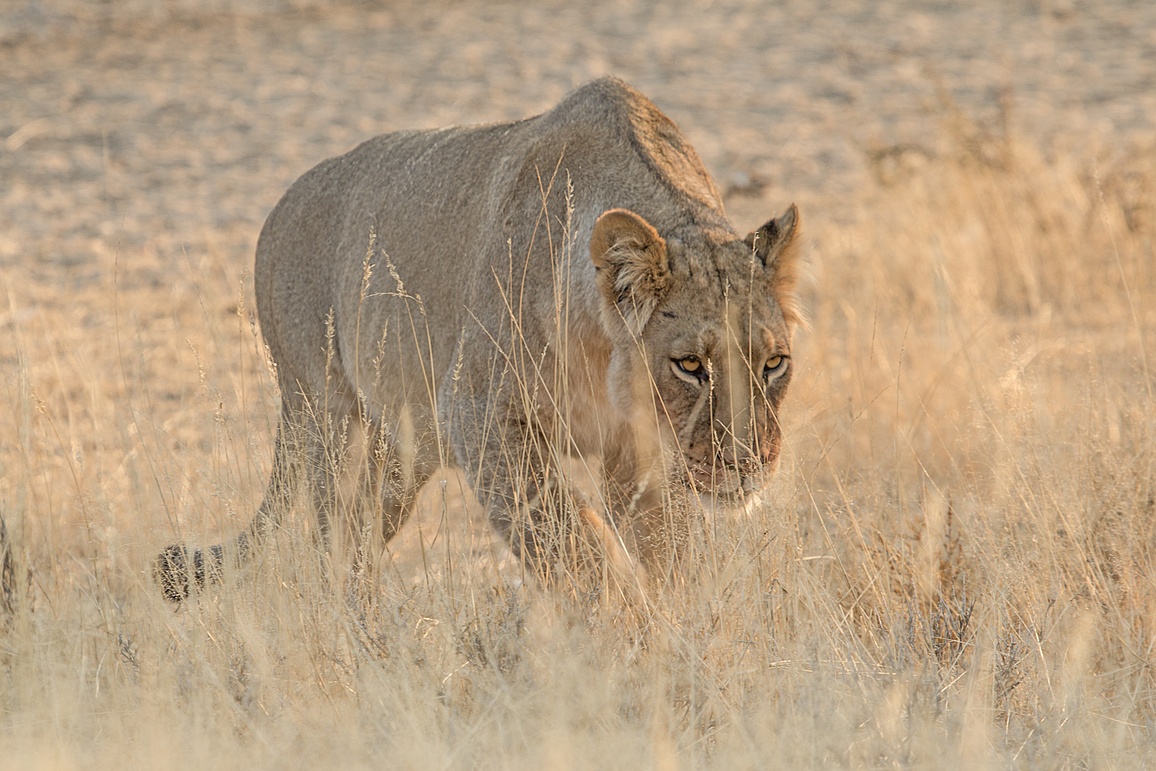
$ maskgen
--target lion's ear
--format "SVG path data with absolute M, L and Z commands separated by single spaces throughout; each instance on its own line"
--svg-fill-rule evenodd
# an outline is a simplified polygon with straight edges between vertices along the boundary
M 631 211 L 623 209 L 612 209 L 603 213 L 595 223 L 590 244 L 591 257 L 596 269 L 598 286 L 604 298 L 624 320 L 632 333 L 639 334 L 664 293 L 669 282 L 669 267 L 665 241 L 645 219 Z
M 779 303 L 788 322 L 797 324 L 802 321 L 795 295 L 800 270 L 799 227 L 800 218 L 797 208 L 793 203 L 782 215 L 769 221 L 757 230 L 749 234 L 745 241 L 766 271 L 772 294 Z

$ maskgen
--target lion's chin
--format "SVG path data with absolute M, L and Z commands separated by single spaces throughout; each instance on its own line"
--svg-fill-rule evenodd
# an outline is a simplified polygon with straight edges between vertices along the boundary
M 705 492 L 698 492 L 699 502 L 704 511 L 711 516 L 750 516 L 760 507 L 763 501 L 763 496 L 761 491 L 743 492 L 728 496 L 719 496 L 713 493 Z
M 700 504 L 708 514 L 750 514 L 760 506 L 763 500 L 763 489 L 770 474 L 760 473 L 748 476 L 741 475 L 734 469 L 708 471 L 704 469 L 691 472 L 688 476 L 689 485 L 697 495 Z

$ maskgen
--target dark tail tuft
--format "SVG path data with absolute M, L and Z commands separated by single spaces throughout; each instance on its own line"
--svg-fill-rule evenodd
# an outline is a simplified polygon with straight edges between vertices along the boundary
M 206 550 L 191 550 L 183 545 L 175 544 L 168 547 L 158 555 L 153 568 L 154 578 L 168 600 L 178 603 L 188 598 L 193 591 L 203 589 L 207 583 L 219 582 L 223 560 L 223 551 L 221 546 L 210 547 L 206 561 Z

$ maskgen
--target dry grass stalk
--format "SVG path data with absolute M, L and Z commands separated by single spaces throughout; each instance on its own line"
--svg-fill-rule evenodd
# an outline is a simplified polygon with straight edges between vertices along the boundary
M 5 392 L 4 512 L 23 524 L 19 548 L 36 570 L 26 592 L 5 568 L 3 607 L 17 621 L 0 627 L 0 729 L 8 762 L 25 767 L 163 762 L 170 766 L 334 765 L 532 765 L 667 764 L 778 767 L 818 765 L 932 765 L 947 755 L 983 765 L 1145 765 L 1154 759 L 1156 615 L 1156 412 L 1148 367 L 1156 321 L 1155 219 L 1156 153 L 1138 150 L 1117 167 L 1093 158 L 1049 158 L 1034 148 L 1003 139 L 995 163 L 970 154 L 932 155 L 851 201 L 856 220 L 835 230 L 812 220 L 816 285 L 808 297 L 813 329 L 799 345 L 802 374 L 786 410 L 788 450 L 773 499 L 744 518 L 687 517 L 687 563 L 656 611 L 571 592 L 543 591 L 489 534 L 452 474 L 423 491 L 408 530 L 361 575 L 350 576 L 348 561 L 321 559 L 300 504 L 249 572 L 174 613 L 157 597 L 142 568 L 161 539 L 156 527 L 140 531 L 141 512 L 166 511 L 179 530 L 214 539 L 241 522 L 263 486 L 274 397 L 246 311 L 226 323 L 207 315 L 201 385 L 161 395 L 142 375 L 148 350 L 125 314 L 116 376 L 77 391 L 78 367 L 51 342 L 65 327 L 28 328 L 13 314 L 6 323 L 21 350 L 20 381 Z M 590 563 L 631 578 L 632 557 L 606 523 L 581 512 Z M 364 475 L 376 467 L 372 436 L 349 440 Z M 354 552 L 372 542 L 362 521 L 340 535 Z M 163 423 L 171 409 L 204 418 L 172 430 Z M 357 479 L 336 494 L 339 510 L 361 487 Z M 205 294 L 233 286 L 210 276 Z

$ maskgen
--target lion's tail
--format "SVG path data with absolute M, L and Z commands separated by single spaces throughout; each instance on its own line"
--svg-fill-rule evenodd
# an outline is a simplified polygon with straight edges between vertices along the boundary
M 159 554 L 154 563 L 153 574 L 165 597 L 172 602 L 181 602 L 196 591 L 220 582 L 225 572 L 226 559 L 236 567 L 248 562 L 253 550 L 253 544 L 248 532 L 244 532 L 228 543 L 219 544 L 204 548 L 195 548 L 182 544 L 173 544 L 167 547 Z
M 268 488 L 255 516 L 246 529 L 230 541 L 205 548 L 193 548 L 184 544 L 173 544 L 164 549 L 156 558 L 153 565 L 153 576 L 167 599 L 174 602 L 181 602 L 195 592 L 213 584 L 220 583 L 228 568 L 235 569 L 247 564 L 266 535 L 276 527 L 292 499 L 296 476 L 294 453 L 286 436 L 287 428 L 283 420 L 278 432 L 274 453 L 274 465 Z

